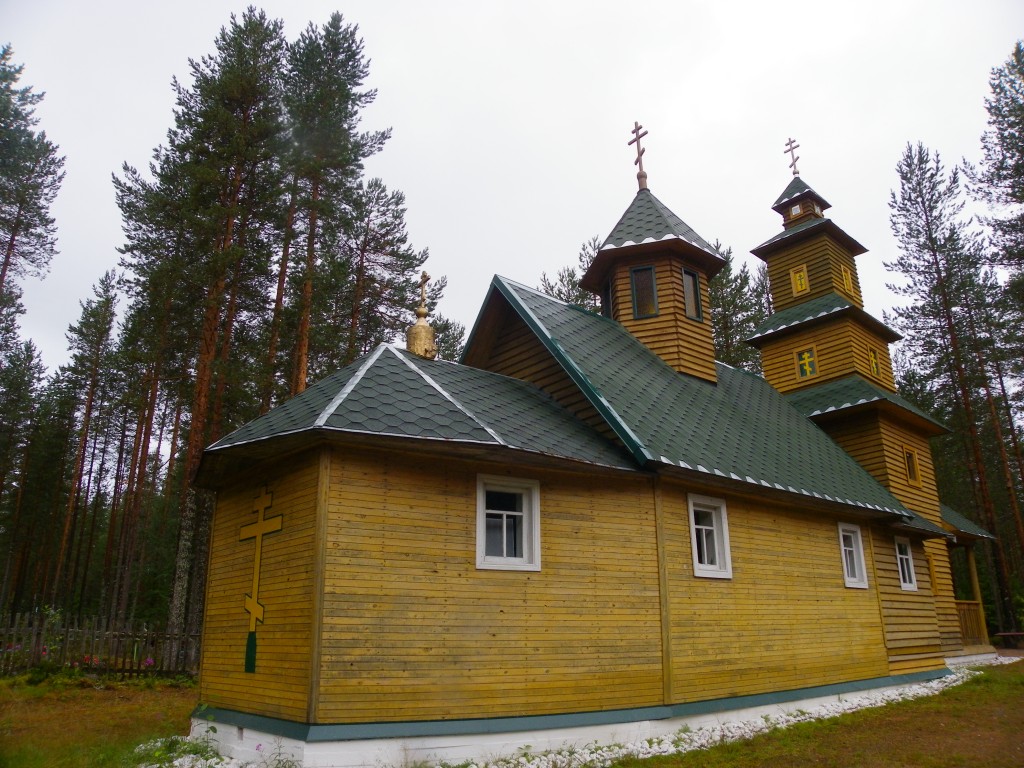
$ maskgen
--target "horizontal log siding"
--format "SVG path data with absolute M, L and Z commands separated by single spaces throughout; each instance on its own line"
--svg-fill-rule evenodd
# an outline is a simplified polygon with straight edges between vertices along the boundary
M 614 432 L 588 401 L 578 387 L 519 316 L 509 312 L 491 350 L 485 366 L 487 370 L 529 382 L 548 393 L 555 401 L 610 440 L 622 444 Z
M 863 308 L 863 304 L 858 275 L 854 258 L 848 251 L 829 237 L 823 235 L 798 244 L 792 248 L 771 254 L 767 261 L 770 286 L 774 311 L 780 311 L 831 292 L 836 292 L 848 297 L 857 307 Z M 794 296 L 790 274 L 792 270 L 806 264 L 810 290 Z M 841 265 L 846 265 L 852 272 L 854 288 L 853 296 L 844 289 Z
M 877 587 L 891 674 L 898 674 L 937 669 L 944 665 L 939 626 L 936 616 L 935 600 L 925 551 L 920 541 L 911 541 L 912 556 L 918 589 L 914 591 L 904 590 L 901 586 L 895 548 L 895 531 L 877 526 L 871 533 L 874 567 L 873 574 Z
M 285 462 L 270 475 L 251 476 L 219 492 L 212 526 L 211 551 L 200 677 L 200 700 L 212 706 L 301 721 L 307 716 L 312 658 L 314 555 L 318 456 L 314 451 Z M 243 603 L 252 586 L 256 539 L 239 541 L 240 529 L 256 520 L 252 503 L 265 486 L 273 494 L 272 507 L 265 512 L 267 517 L 283 515 L 281 530 L 263 537 L 258 599 L 265 607 L 264 622 L 256 627 L 257 649 L 255 674 L 244 671 L 249 618 Z
M 877 414 L 872 418 L 865 414 L 858 419 L 824 423 L 823 427 L 836 442 L 906 506 L 937 525 L 941 525 L 935 472 L 928 440 L 885 414 Z M 923 543 L 926 555 L 930 559 L 935 581 L 933 591 L 943 652 L 947 654 L 962 648 L 959 621 L 956 614 L 955 597 L 948 549 L 944 541 L 929 539 Z M 917 450 L 921 485 L 912 485 L 907 478 L 904 459 L 904 446 Z
M 540 480 L 542 570 L 534 573 L 475 569 L 476 465 L 413 459 L 396 455 L 335 455 L 331 460 L 332 476 L 329 512 L 318 722 L 367 722 L 527 715 L 656 705 L 662 702 L 660 614 L 653 497 L 648 478 L 611 480 L 538 472 L 512 474 Z M 493 465 L 484 472 L 502 472 Z
M 787 335 L 777 340 L 766 343 L 761 352 L 763 369 L 766 380 L 783 393 L 849 375 L 854 372 L 864 372 L 867 366 L 867 346 L 863 341 L 863 334 L 856 324 L 846 319 L 815 326 L 808 330 Z M 817 375 L 807 378 L 798 378 L 797 371 L 796 354 L 813 346 L 816 351 Z
M 889 674 L 874 582 L 866 590 L 845 588 L 836 522 L 754 502 L 727 497 L 733 575 L 731 579 L 694 578 L 685 489 L 664 484 L 663 497 L 672 624 L 673 692 L 678 702 L 762 693 L 874 677 Z
M 656 254 L 646 258 L 634 258 L 617 263 L 612 280 L 613 305 L 616 312 L 615 318 L 634 336 L 676 370 L 714 382 L 717 378 L 714 361 L 714 346 L 710 321 L 710 307 L 706 275 L 672 254 Z M 654 266 L 657 291 L 658 316 L 636 319 L 633 315 L 631 268 L 640 266 Z M 697 321 L 686 316 L 682 280 L 683 267 L 694 270 L 699 276 L 703 321 Z

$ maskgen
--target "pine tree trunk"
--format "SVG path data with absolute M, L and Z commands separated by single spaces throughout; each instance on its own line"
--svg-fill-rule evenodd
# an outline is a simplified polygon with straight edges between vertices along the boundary
M 273 395 L 277 354 L 282 320 L 284 296 L 287 280 L 291 244 L 294 234 L 294 223 L 296 212 L 296 182 L 293 177 L 291 194 L 287 210 L 286 223 L 283 239 L 282 252 L 279 265 L 275 298 L 272 313 L 266 361 L 266 372 L 259 412 L 261 416 L 269 410 Z
M 296 344 L 295 363 L 291 393 L 293 397 L 306 389 L 307 381 L 309 336 L 312 307 L 313 285 L 316 262 L 316 238 L 318 207 L 320 192 L 319 180 L 314 180 L 312 184 L 306 247 L 305 271 Z

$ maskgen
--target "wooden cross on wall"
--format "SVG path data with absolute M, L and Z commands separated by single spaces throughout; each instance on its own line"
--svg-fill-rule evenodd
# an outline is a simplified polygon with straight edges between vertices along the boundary
M 249 628 L 246 647 L 245 672 L 255 672 L 256 638 L 256 625 L 264 620 L 264 605 L 259 602 L 258 595 L 261 567 L 262 544 L 264 535 L 282 530 L 282 514 L 267 518 L 265 512 L 272 507 L 273 495 L 265 486 L 259 496 L 254 500 L 252 512 L 258 515 L 256 522 L 243 526 L 240 531 L 239 542 L 255 538 L 256 544 L 251 592 L 245 595 L 244 609 L 249 615 Z

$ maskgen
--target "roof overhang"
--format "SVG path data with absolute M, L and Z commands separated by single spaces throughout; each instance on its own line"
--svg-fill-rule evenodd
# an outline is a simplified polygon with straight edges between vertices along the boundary
M 594 293 L 600 293 L 615 262 L 621 259 L 636 257 L 645 257 L 660 253 L 669 252 L 692 264 L 710 280 L 724 267 L 725 261 L 719 256 L 694 245 L 675 235 L 668 235 L 658 240 L 651 239 L 638 243 L 628 243 L 620 245 L 605 244 L 598 252 L 587 271 L 580 280 L 581 287 Z

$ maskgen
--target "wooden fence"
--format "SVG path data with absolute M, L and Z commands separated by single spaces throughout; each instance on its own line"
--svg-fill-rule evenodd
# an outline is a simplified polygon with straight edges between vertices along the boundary
M 98 618 L 79 620 L 49 619 L 43 614 L 17 614 L 0 624 L 0 675 L 12 675 L 37 667 L 88 671 L 127 676 L 156 674 L 165 675 L 179 674 L 192 675 L 197 674 L 199 661 L 199 634 L 173 634 L 146 628 L 111 628 L 106 621 Z

